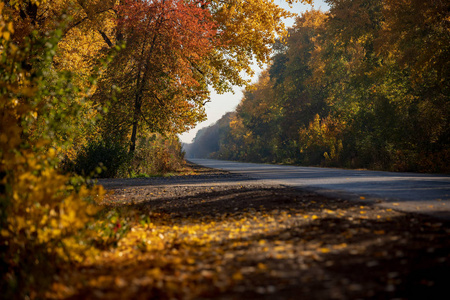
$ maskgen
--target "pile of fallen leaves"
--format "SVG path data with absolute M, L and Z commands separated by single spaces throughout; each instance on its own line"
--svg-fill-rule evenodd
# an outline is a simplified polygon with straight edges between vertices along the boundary
M 232 299 L 240 298 L 287 299 L 418 298 L 422 295 L 432 298 L 443 291 L 450 275 L 450 256 L 449 223 L 369 205 L 322 197 L 314 194 L 279 186 L 267 186 L 254 182 L 237 179 L 227 182 L 202 184 L 202 180 L 196 183 L 190 177 L 184 184 L 179 178 L 175 185 L 166 180 L 162 183 L 156 179 L 141 180 L 138 185 L 129 184 L 116 187 L 105 200 L 103 216 L 97 225 L 99 233 L 98 246 L 102 251 L 97 258 L 75 265 L 56 278 L 52 288 L 47 294 L 47 298 L 122 299 L 194 299 L 209 298 Z

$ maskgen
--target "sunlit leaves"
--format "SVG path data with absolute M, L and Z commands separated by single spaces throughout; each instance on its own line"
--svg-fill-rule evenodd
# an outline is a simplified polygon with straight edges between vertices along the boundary
M 18 44 L 13 40 L 3 39 L 0 64 L 0 184 L 0 224 L 1 228 L 0 245 L 3 250 L 0 259 L 3 266 L 1 288 L 4 297 L 36 297 L 42 293 L 36 288 L 48 285 L 51 280 L 51 275 L 57 264 L 69 261 L 79 261 L 93 253 L 86 242 L 89 232 L 84 229 L 97 211 L 95 202 L 104 195 L 101 187 L 87 188 L 78 179 L 65 175 L 61 175 L 55 167 L 58 160 L 56 150 L 64 144 L 56 139 L 52 142 L 48 138 L 55 138 L 58 133 L 70 136 L 71 126 L 56 126 L 62 116 L 73 117 L 73 112 L 69 107 L 68 102 L 78 91 L 64 74 L 52 81 L 47 76 L 53 71 L 49 67 L 60 32 L 51 32 L 44 38 L 34 34 Z M 3 11 L 3 3 L 0 7 L 0 26 L 12 16 Z M 2 29 L 12 33 L 12 27 L 7 23 Z
M 287 34 L 281 19 L 292 15 L 278 6 L 274 2 L 263 0 L 234 0 L 223 3 L 220 1 L 211 1 L 214 19 L 218 22 L 221 44 L 217 49 L 215 54 L 210 57 L 208 63 L 212 68 L 213 76 L 211 83 L 221 91 L 229 89 L 229 84 L 237 84 L 241 85 L 246 82 L 240 78 L 239 72 L 244 71 L 249 74 L 253 74 L 251 67 L 253 59 L 260 64 L 268 61 L 271 53 L 270 45 L 274 42 L 277 36 Z

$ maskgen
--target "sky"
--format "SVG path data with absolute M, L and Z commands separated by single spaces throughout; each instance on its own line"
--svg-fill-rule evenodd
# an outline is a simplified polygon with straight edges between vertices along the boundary
M 233 93 L 231 92 L 223 94 L 218 94 L 211 90 L 210 100 L 205 106 L 207 116 L 207 120 L 196 125 L 197 126 L 189 131 L 179 135 L 181 142 L 186 143 L 191 143 L 199 129 L 209 126 L 218 121 L 226 112 L 234 111 L 241 100 L 243 96 L 243 87 L 235 86 L 233 88 Z M 278 5 L 294 13 L 299 14 L 311 9 L 313 6 L 306 4 L 294 3 L 291 9 L 284 0 L 274 0 Z M 328 9 L 328 7 L 324 0 L 313 0 L 314 9 L 320 9 L 324 11 Z M 253 68 L 255 71 L 255 75 L 251 78 L 252 82 L 256 82 L 262 69 L 255 65 Z M 290 18 L 285 21 L 286 26 L 289 27 L 294 26 L 295 18 Z

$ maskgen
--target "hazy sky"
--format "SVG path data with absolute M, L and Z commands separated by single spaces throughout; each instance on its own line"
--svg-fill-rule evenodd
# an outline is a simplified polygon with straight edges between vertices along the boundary
M 230 92 L 220 95 L 214 92 L 211 92 L 211 102 L 207 103 L 206 106 L 207 120 L 199 124 L 193 129 L 180 135 L 181 141 L 185 143 L 191 143 L 196 134 L 199 129 L 206 127 L 214 123 L 222 117 L 226 113 L 234 110 L 240 102 L 243 96 L 242 87 L 233 87 L 234 94 Z M 284 0 L 275 0 L 278 5 L 295 13 L 299 14 L 312 8 L 313 6 L 295 3 L 291 9 Z M 322 0 L 314 0 L 314 8 L 323 10 L 324 11 L 328 9 L 327 4 Z M 261 68 L 260 70 L 256 65 L 254 69 L 256 73 L 252 79 L 253 83 L 257 81 Z M 291 27 L 294 23 L 294 18 L 285 20 L 286 27 Z

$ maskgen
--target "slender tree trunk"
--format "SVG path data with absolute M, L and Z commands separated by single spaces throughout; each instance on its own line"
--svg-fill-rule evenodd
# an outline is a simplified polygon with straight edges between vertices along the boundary
M 136 143 L 138 126 L 140 113 L 142 103 L 142 99 L 140 93 L 137 93 L 135 99 L 134 111 L 132 129 L 132 133 L 130 143 L 130 147 L 129 152 L 130 154 L 134 153 L 134 152 L 136 148 Z
M 144 83 L 145 78 L 147 78 L 147 74 L 149 71 L 149 66 L 147 60 L 142 60 L 139 66 L 138 72 L 136 80 L 136 90 L 134 106 L 134 111 L 132 127 L 132 134 L 131 136 L 129 153 L 131 154 L 135 152 L 136 146 L 137 132 L 139 120 L 141 112 L 142 102 L 142 94 Z M 141 53 L 141 57 L 145 57 L 144 56 L 146 45 L 148 38 L 148 32 L 146 32 L 143 41 Z M 149 56 L 152 53 L 156 42 L 157 35 L 155 34 L 153 37 L 149 52 Z M 158 28 L 161 24 L 161 18 L 157 19 L 159 23 Z M 147 24 L 150 24 L 151 19 L 150 17 Z

